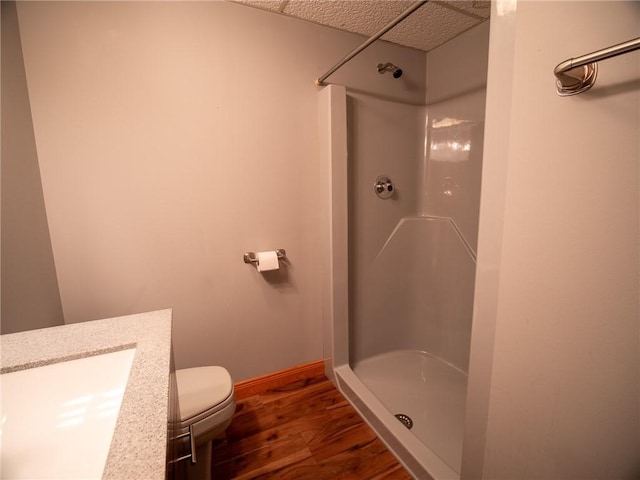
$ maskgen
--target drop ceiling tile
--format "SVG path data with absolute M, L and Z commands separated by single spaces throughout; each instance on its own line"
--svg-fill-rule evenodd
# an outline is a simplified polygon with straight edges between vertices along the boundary
M 427 3 L 385 35 L 381 39 L 427 51 L 431 50 L 478 24 L 480 20 L 457 12 L 434 3 Z
M 414 0 L 233 0 L 239 3 L 268 10 L 331 27 L 368 36 L 374 34 L 414 3 Z M 440 45 L 479 23 L 490 15 L 489 0 L 433 0 L 423 6 L 382 37 L 383 40 L 427 51 Z
M 325 0 L 290 0 L 284 10 L 285 14 L 312 21 L 317 23 L 352 32 L 370 36 L 398 15 L 414 2 L 410 0 L 391 0 L 387 1 L 365 0 L 360 1 L 338 0 L 329 1 Z
M 453 9 L 460 10 L 482 18 L 487 20 L 490 16 L 491 4 L 489 0 L 437 0 L 433 2 L 450 7 Z

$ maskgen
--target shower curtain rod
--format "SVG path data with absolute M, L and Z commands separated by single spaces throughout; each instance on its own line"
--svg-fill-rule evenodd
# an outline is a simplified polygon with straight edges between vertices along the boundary
M 326 85 L 325 80 L 342 66 L 353 58 L 375 41 L 423 5 L 430 0 L 421 0 L 414 3 L 362 44 L 347 55 L 323 75 L 315 81 L 316 85 L 322 86 Z
M 640 37 L 623 43 L 615 45 L 571 59 L 566 60 L 555 67 L 554 72 L 557 79 L 556 83 L 558 95 L 563 96 L 575 95 L 585 91 L 591 88 L 595 82 L 597 74 L 597 62 L 636 50 L 640 48 Z M 569 72 L 570 70 L 585 66 L 579 73 Z

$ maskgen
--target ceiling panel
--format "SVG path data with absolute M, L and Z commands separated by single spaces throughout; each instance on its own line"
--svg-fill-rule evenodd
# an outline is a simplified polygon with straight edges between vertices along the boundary
M 297 18 L 367 36 L 371 36 L 400 14 L 404 10 L 414 3 L 414 0 L 234 0 L 238 3 L 277 12 Z M 423 6 L 382 37 L 383 40 L 426 51 L 433 49 L 488 18 L 490 11 L 490 2 L 486 0 L 433 0 Z
M 381 28 L 412 4 L 412 0 L 398 0 L 386 1 L 364 0 L 357 1 L 341 0 L 290 0 L 286 5 L 283 13 L 296 17 L 348 31 L 365 35 L 370 35 Z
M 430 2 L 423 6 L 382 37 L 385 40 L 426 51 L 433 49 L 481 22 L 479 19 L 469 16 Z

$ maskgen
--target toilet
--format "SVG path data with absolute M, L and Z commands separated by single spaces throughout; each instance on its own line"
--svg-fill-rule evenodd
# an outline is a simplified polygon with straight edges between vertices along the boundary
M 224 432 L 231 422 L 232 417 L 235 411 L 235 402 L 233 382 L 227 370 L 219 366 L 205 366 L 175 370 L 176 378 L 180 417 L 179 433 L 185 433 L 192 431 L 195 440 L 196 452 L 196 464 L 190 464 L 187 470 L 188 480 L 209 480 L 211 476 L 212 440 L 224 436 Z

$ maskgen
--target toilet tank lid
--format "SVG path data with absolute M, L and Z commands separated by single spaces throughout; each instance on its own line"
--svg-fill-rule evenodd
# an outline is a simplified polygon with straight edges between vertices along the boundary
M 225 368 L 217 366 L 206 366 L 175 370 L 181 421 L 185 420 L 201 413 L 221 403 L 231 395 L 233 389 L 233 385 L 231 377 Z

